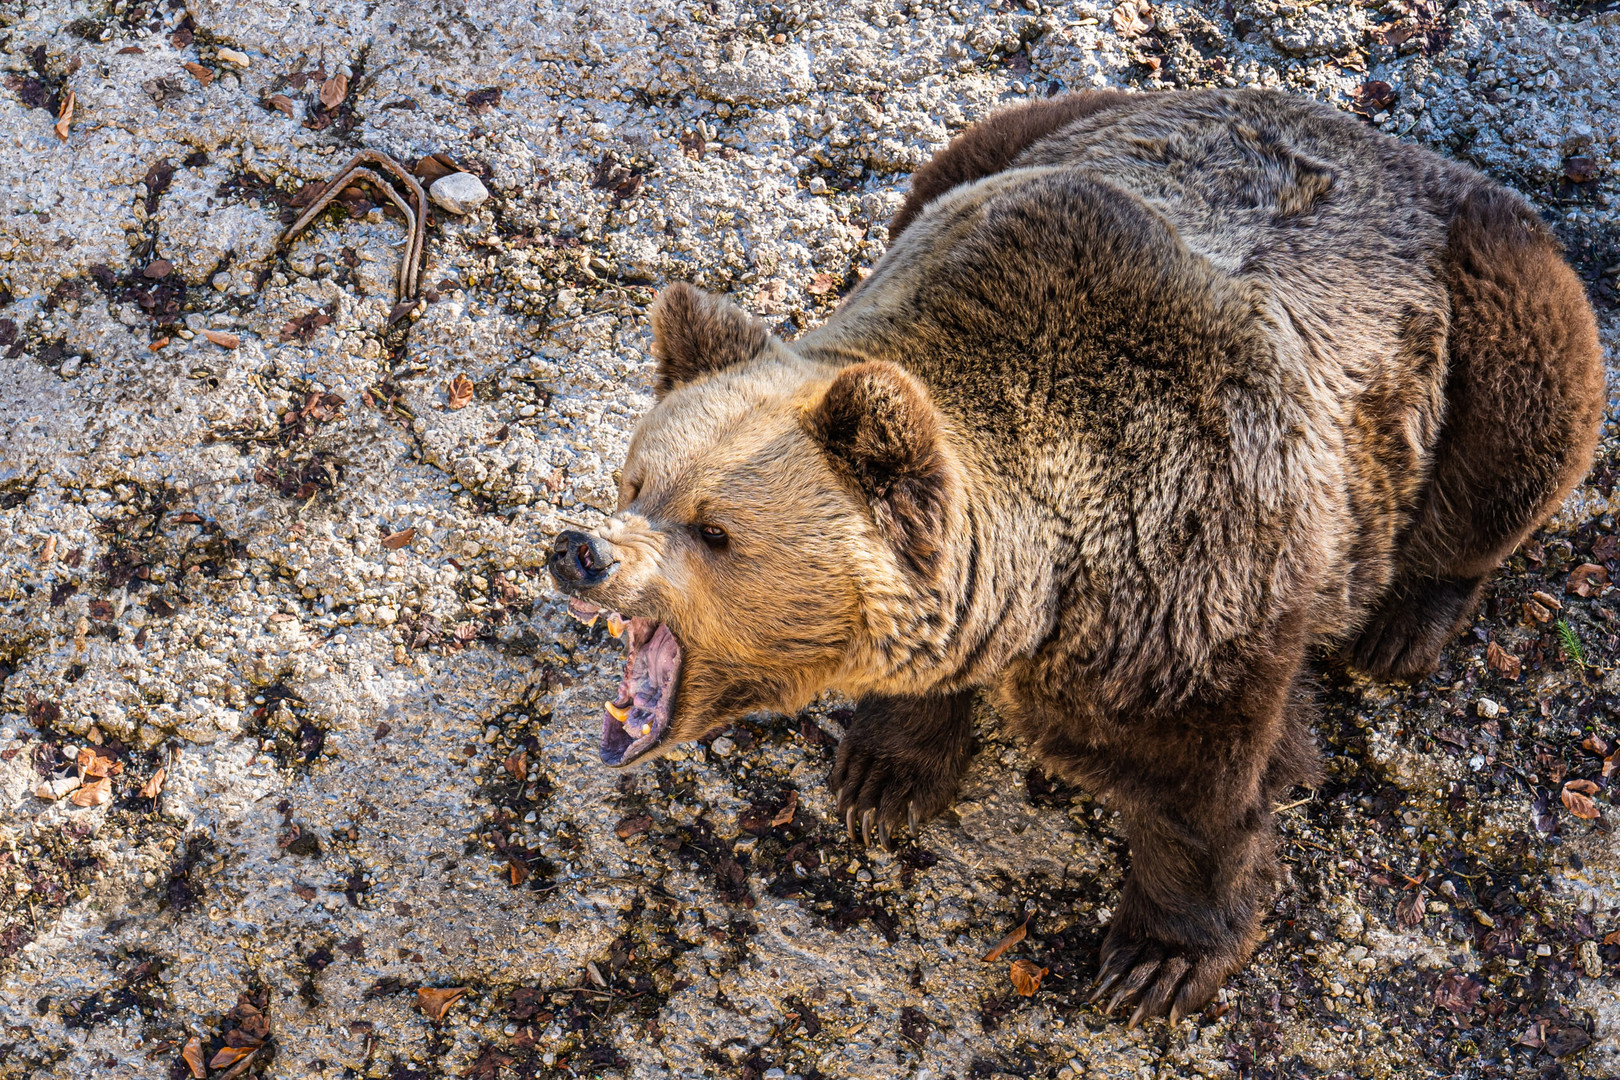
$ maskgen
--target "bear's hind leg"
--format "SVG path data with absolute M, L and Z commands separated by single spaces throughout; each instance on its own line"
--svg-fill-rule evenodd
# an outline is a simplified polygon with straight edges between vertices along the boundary
M 1452 311 L 1447 346 L 1446 418 L 1434 454 L 1432 475 L 1402 547 L 1396 580 L 1349 651 L 1355 666 L 1376 677 L 1413 678 L 1435 669 L 1444 644 L 1473 610 L 1484 578 L 1556 509 L 1590 466 L 1604 405 L 1604 378 L 1595 320 L 1578 277 L 1568 268 L 1548 230 L 1518 198 L 1496 187 L 1482 187 L 1463 198 L 1452 218 L 1444 263 Z
M 829 781 L 853 841 L 858 821 L 864 842 L 870 845 L 875 827 L 879 841 L 887 848 L 891 831 L 908 828 L 914 833 L 919 825 L 947 808 L 955 798 L 961 778 L 972 756 L 972 691 L 914 698 L 870 696 L 860 701 L 838 747 L 835 766 Z

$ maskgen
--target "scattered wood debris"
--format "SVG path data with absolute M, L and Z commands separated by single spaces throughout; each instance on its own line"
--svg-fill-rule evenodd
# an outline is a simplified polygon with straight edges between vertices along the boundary
M 311 200 L 308 206 L 281 237 L 281 244 L 285 246 L 350 185 L 360 180 L 366 181 L 392 202 L 405 218 L 408 232 L 396 297 L 402 302 L 417 296 L 419 267 L 424 246 L 427 211 L 426 195 L 417 179 L 392 158 L 378 151 L 364 150 L 351 159 Z M 376 165 L 406 186 L 413 202 L 407 203 L 392 185 L 366 165 Z M 325 103 L 328 87 L 341 77 L 343 93 L 347 93 L 347 77 L 339 74 L 322 86 L 321 97 Z
M 390 550 L 397 550 L 404 547 L 413 541 L 416 535 L 416 527 L 407 527 L 385 536 L 381 542 L 384 547 Z
M 998 960 L 1011 948 L 1026 938 L 1028 926 L 1028 918 L 1024 922 L 1008 933 L 980 959 L 985 963 L 992 963 Z

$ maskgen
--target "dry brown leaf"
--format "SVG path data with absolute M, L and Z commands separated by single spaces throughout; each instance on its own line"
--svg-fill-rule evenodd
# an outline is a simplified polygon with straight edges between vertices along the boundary
M 982 958 L 982 962 L 989 963 L 995 962 L 1008 950 L 1026 938 L 1028 922 L 1026 921 L 1008 933 L 988 952 Z
M 81 777 L 104 778 L 121 774 L 123 770 L 122 765 L 110 751 L 103 755 L 91 748 L 87 747 L 79 750 L 76 759 L 76 764 L 80 772 Z
M 1531 594 L 1533 599 L 1554 611 L 1562 610 L 1562 603 L 1557 598 L 1546 592 L 1538 589 Z
M 293 118 L 295 114 L 295 107 L 292 99 L 282 94 L 274 94 L 267 99 L 269 104 L 289 118 Z
M 1591 735 L 1584 738 L 1581 744 L 1582 748 L 1601 756 L 1608 753 L 1608 744 L 1601 736 L 1595 735 Z
M 1526 623 L 1536 623 L 1545 624 L 1551 621 L 1553 615 L 1552 611 L 1533 599 L 1523 604 L 1523 613 Z
M 348 76 L 340 71 L 326 80 L 322 85 L 319 94 L 319 99 L 322 106 L 329 111 L 336 108 L 346 98 L 349 86 Z
M 306 901 L 312 901 L 318 896 L 318 889 L 307 885 L 295 883 L 293 887 L 294 893 L 302 899 Z
M 206 87 L 214 81 L 215 76 L 208 68 L 195 62 L 184 62 L 184 68 Z
M 159 351 L 170 344 L 171 338 L 167 336 L 163 336 L 149 344 L 148 349 L 153 352 Z
M 1567 782 L 1564 786 L 1566 790 L 1573 790 L 1589 796 L 1597 794 L 1603 789 L 1591 779 L 1575 779 Z
M 1608 933 L 1603 939 L 1603 944 L 1607 946 L 1616 945 L 1620 945 L 1620 930 L 1616 930 Z
M 1589 820 L 1597 819 L 1600 815 L 1599 810 L 1582 786 L 1589 786 L 1593 794 L 1599 789 L 1590 781 L 1571 781 L 1564 786 L 1561 795 L 1561 800 L 1566 808 L 1578 818 Z
M 1021 957 L 1012 963 L 1010 969 L 1010 977 L 1020 996 L 1032 996 L 1039 988 L 1043 977 L 1049 973 L 1049 968 L 1039 966 L 1027 959 Z
M 54 560 L 57 544 L 57 536 L 51 535 L 47 540 L 42 550 L 41 557 L 41 561 L 47 564 Z
M 807 287 L 807 291 L 813 295 L 823 295 L 833 290 L 835 286 L 835 279 L 829 273 L 816 273 Z
M 233 1080 L 245 1073 L 252 1064 L 258 1052 L 258 1049 L 252 1049 L 234 1066 L 224 1073 L 217 1074 L 214 1080 Z
M 1584 563 L 1571 572 L 1566 582 L 1565 593 L 1585 598 L 1601 593 L 1604 587 L 1609 584 L 1608 573 L 1604 567 L 1594 563 Z
M 504 767 L 516 779 L 522 779 L 526 776 L 527 754 L 526 749 L 518 751 L 507 758 L 504 762 Z
M 1155 28 L 1155 18 L 1151 5 L 1144 0 L 1123 0 L 1113 9 L 1112 22 L 1116 32 L 1127 37 L 1136 37 Z
M 254 1052 L 256 1048 L 250 1047 L 237 1047 L 225 1046 L 208 1063 L 209 1069 L 219 1069 L 232 1065 Z
M 139 790 L 139 796 L 146 798 L 157 798 L 162 791 L 166 777 L 166 767 L 159 767 L 148 781 L 143 784 Z
M 111 800 L 111 784 L 109 779 L 99 778 L 84 784 L 72 793 L 71 800 L 76 806 L 85 807 L 103 805 Z
M 1601 775 L 1606 779 L 1620 769 L 1620 750 L 1618 750 L 1604 759 L 1604 763 Z
M 1522 672 L 1522 663 L 1519 657 L 1506 651 L 1497 642 L 1493 641 L 1487 645 L 1486 654 L 1486 661 L 1489 667 L 1510 679 L 1518 679 Z
M 460 409 L 471 403 L 474 397 L 475 389 L 473 382 L 463 374 L 459 374 L 452 379 L 447 388 L 449 409 Z
M 397 550 L 409 544 L 415 537 L 417 530 L 413 527 L 408 527 L 384 537 L 381 544 L 390 550 Z
M 55 132 L 60 140 L 66 141 L 69 136 L 69 127 L 73 119 L 76 101 L 76 93 L 72 90 L 68 90 L 62 98 L 55 127 Z
M 1397 903 L 1395 910 L 1396 919 L 1399 925 L 1407 927 L 1416 926 L 1423 922 L 1426 916 L 1426 890 L 1421 886 L 1410 892 Z
M 798 797 L 797 790 L 789 792 L 787 800 L 783 807 L 771 820 L 771 827 L 788 825 L 792 822 L 797 809 Z
M 467 987 L 447 988 L 420 987 L 417 992 L 417 1004 L 422 1013 L 435 1021 L 441 1020 L 452 1005 L 467 992 Z
M 205 329 L 202 334 L 207 340 L 214 344 L 227 349 L 237 349 L 241 343 L 238 335 L 224 332 Z
M 643 815 L 628 816 L 618 822 L 615 828 L 616 835 L 622 840 L 626 840 L 649 831 L 653 823 L 651 816 Z
M 194 1036 L 186 1042 L 181 1054 L 182 1059 L 194 1080 L 202 1080 L 206 1075 L 202 1053 L 202 1043 L 199 1037 Z

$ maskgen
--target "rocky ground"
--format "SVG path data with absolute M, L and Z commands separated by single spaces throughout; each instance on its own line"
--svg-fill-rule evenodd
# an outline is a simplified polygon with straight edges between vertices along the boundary
M 1254 964 L 1195 1022 L 1128 1031 L 1083 1002 L 1124 847 L 1108 812 L 1038 772 L 990 726 L 956 812 L 890 854 L 853 847 L 832 822 L 824 782 L 841 715 L 836 701 L 799 718 L 758 720 L 629 775 L 597 764 L 598 706 L 617 682 L 618 643 L 566 619 L 540 570 L 550 535 L 607 507 L 630 426 L 650 402 L 644 311 L 658 283 L 682 278 L 733 294 L 789 334 L 818 322 L 881 251 L 909 173 L 954 132 L 1002 104 L 1088 86 L 1280 85 L 1353 109 L 1382 129 L 1470 160 L 1532 198 L 1567 241 L 1617 355 L 1620 18 L 1613 2 L 1143 3 L 588 2 L 12 0 L 0 21 L 0 1077 L 776 1077 L 1613 1076 L 1620 1071 L 1620 853 L 1611 829 L 1620 663 L 1615 506 L 1620 450 L 1611 425 L 1597 468 L 1550 529 L 1515 556 L 1438 675 L 1414 687 L 1372 684 L 1321 661 L 1319 723 L 1328 779 L 1280 814 L 1290 880 Z M 277 237 L 315 187 L 362 147 L 414 163 L 436 153 L 479 176 L 492 197 L 469 215 L 433 214 L 419 310 L 394 307 L 405 228 L 357 188 L 286 250 Z M 1010 978 L 1016 961 L 1047 971 L 1027 997 Z M 1018 926 L 1028 933 L 994 963 L 979 958 Z

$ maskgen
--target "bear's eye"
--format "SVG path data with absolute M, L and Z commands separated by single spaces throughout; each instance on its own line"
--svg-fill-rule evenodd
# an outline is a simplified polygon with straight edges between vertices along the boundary
M 728 535 L 723 528 L 712 525 L 701 525 L 699 529 L 699 533 L 704 542 L 712 549 L 721 549 L 727 546 L 729 539 Z

